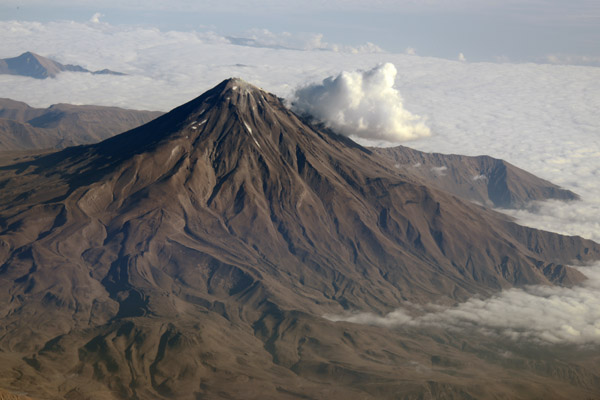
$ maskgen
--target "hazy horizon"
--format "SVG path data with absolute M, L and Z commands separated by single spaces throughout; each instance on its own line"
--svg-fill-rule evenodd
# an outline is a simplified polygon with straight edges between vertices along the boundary
M 105 22 L 112 25 L 133 26 L 180 32 L 210 32 L 224 37 L 265 40 L 277 45 L 290 46 L 307 46 L 318 35 L 325 42 L 343 46 L 357 47 L 369 42 L 387 52 L 398 53 L 406 52 L 449 59 L 458 59 L 459 55 L 471 61 L 508 62 L 528 62 L 600 66 L 600 49 L 597 44 L 600 33 L 600 5 L 592 0 L 563 1 L 557 0 L 500 1 L 492 0 L 481 2 L 462 0 L 450 3 L 434 0 L 425 2 L 384 0 L 366 5 L 356 1 L 336 1 L 327 3 L 290 1 L 285 4 L 266 0 L 249 4 L 235 0 L 199 3 L 183 0 L 169 1 L 168 6 L 159 1 L 139 2 L 122 2 L 107 0 L 99 2 L 63 0 L 51 4 L 38 0 L 9 0 L 0 5 L 0 21 L 74 21 L 80 23 L 92 20 Z

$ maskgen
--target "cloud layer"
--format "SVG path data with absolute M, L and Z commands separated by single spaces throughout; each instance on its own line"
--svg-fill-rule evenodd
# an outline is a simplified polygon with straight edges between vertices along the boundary
M 526 340 L 546 344 L 600 344 L 600 297 L 597 293 L 600 289 L 600 266 L 579 268 L 588 278 L 584 285 L 572 288 L 544 286 L 532 286 L 522 289 L 511 289 L 500 293 L 488 299 L 473 298 L 452 308 L 442 308 L 434 306 L 416 316 L 412 316 L 407 310 L 399 309 L 382 317 L 368 313 L 358 313 L 347 315 L 329 315 L 324 317 L 333 321 L 345 321 L 363 324 L 379 325 L 389 327 L 409 326 L 416 327 L 437 327 L 460 330 L 476 330 L 489 335 L 496 335 L 515 340 Z
M 210 32 L 181 32 L 134 26 L 113 26 L 101 21 L 97 23 L 55 22 L 44 23 L 9 21 L 0 23 L 0 36 L 3 40 L 0 57 L 11 57 L 30 50 L 64 63 L 77 63 L 91 70 L 107 68 L 129 74 L 121 77 L 70 73 L 60 74 L 57 79 L 37 80 L 0 74 L 0 96 L 24 101 L 33 106 L 44 107 L 54 103 L 96 104 L 166 111 L 195 97 L 224 79 L 237 76 L 283 97 L 292 97 L 297 88 L 309 82 L 319 82 L 329 76 L 338 76 L 341 71 L 368 70 L 381 63 L 391 62 L 397 70 L 395 85 L 410 112 L 425 117 L 432 135 L 411 141 L 409 146 L 426 151 L 475 155 L 486 154 L 503 159 L 581 195 L 584 202 L 547 203 L 513 214 L 521 222 L 536 227 L 600 240 L 600 129 L 600 68 L 552 65 L 518 64 L 468 63 L 403 54 L 384 53 L 358 53 L 313 49 L 300 39 L 264 31 L 254 39 L 264 46 L 233 45 L 226 37 Z M 297 47 L 308 46 L 308 50 L 299 50 L 264 47 L 270 43 L 288 43 Z M 363 144 L 387 144 L 380 141 L 361 139 Z
M 321 82 L 325 76 L 338 76 L 341 71 L 369 70 L 379 63 L 392 62 L 397 70 L 395 85 L 411 113 L 425 117 L 432 136 L 411 141 L 409 146 L 426 151 L 473 155 L 486 154 L 504 159 L 535 174 L 574 191 L 582 196 L 584 202 L 548 203 L 514 214 L 520 222 L 536 227 L 600 240 L 600 175 L 600 116 L 600 68 L 527 64 L 468 63 L 403 54 L 338 52 L 319 49 L 300 50 L 234 45 L 227 38 L 211 32 L 176 32 L 136 26 L 113 26 L 100 19 L 99 23 L 54 22 L 46 23 L 9 21 L 0 23 L 0 36 L 3 40 L 0 57 L 11 57 L 30 50 L 64 63 L 77 63 L 91 70 L 107 68 L 130 74 L 122 77 L 68 73 L 60 74 L 57 79 L 38 80 L 4 75 L 0 75 L 0 96 L 24 101 L 33 106 L 44 107 L 54 103 L 96 104 L 166 111 L 195 97 L 222 80 L 232 76 L 240 77 L 282 97 L 292 97 L 297 88 L 309 82 Z M 263 31 L 255 39 L 264 45 L 287 42 L 302 48 L 303 40 Z M 363 144 L 387 144 L 374 140 L 362 140 Z
M 337 52 L 343 52 L 356 54 L 361 53 L 375 53 L 384 52 L 381 48 L 374 44 L 369 42 L 358 46 L 341 45 L 324 41 L 324 35 L 313 33 L 293 33 L 287 32 L 275 33 L 265 29 L 251 29 L 240 37 L 227 37 L 226 39 L 232 44 L 244 46 L 294 50 L 323 50 Z
M 14 98 L 39 107 L 57 103 L 96 104 L 166 111 L 195 97 L 224 79 L 235 75 L 280 96 L 292 98 L 297 88 L 309 82 L 319 82 L 329 75 L 329 87 L 363 96 L 375 89 L 375 96 L 364 103 L 383 106 L 384 115 L 374 114 L 375 125 L 400 112 L 404 103 L 412 113 L 427 118 L 427 124 L 433 135 L 413 140 L 409 146 L 426 151 L 475 155 L 486 154 L 503 159 L 581 195 L 583 202 L 550 202 L 532 205 L 530 209 L 511 213 L 521 222 L 536 227 L 600 240 L 600 68 L 551 65 L 474 63 L 420 57 L 412 51 L 402 54 L 337 51 L 319 36 L 294 37 L 263 31 L 248 34 L 254 43 L 236 44 L 226 37 L 210 32 L 166 32 L 151 28 L 105 24 L 98 16 L 94 22 L 0 22 L 1 58 L 14 56 L 29 50 L 65 63 L 77 63 L 91 70 L 107 68 L 130 74 L 126 77 L 68 73 L 46 80 L 0 75 L 0 97 Z M 585 285 L 575 288 L 534 288 L 508 290 L 488 300 L 474 299 L 451 309 L 421 310 L 420 317 L 401 309 L 387 316 L 363 315 L 343 316 L 347 320 L 392 326 L 400 324 L 433 325 L 459 329 L 475 328 L 493 334 L 551 343 L 598 343 L 599 277 L 598 269 L 587 269 L 583 272 L 591 279 Z M 321 91 L 339 101 L 353 101 L 349 95 L 335 96 L 333 91 Z M 390 94 L 392 101 L 377 98 L 381 92 Z M 392 67 L 383 65 L 371 71 L 372 66 L 391 61 Z M 367 135 L 369 144 L 381 143 Z M 404 118 L 414 124 L 416 119 Z
M 421 117 L 413 114 L 405 109 L 399 91 L 394 87 L 396 79 L 397 71 L 394 65 L 390 63 L 385 63 L 367 71 L 342 72 L 336 76 L 328 77 L 319 84 L 312 84 L 298 89 L 295 93 L 293 103 L 293 109 L 302 114 L 307 114 L 317 119 L 338 132 L 348 136 L 355 136 L 368 139 L 382 140 L 393 143 L 429 136 L 431 133 Z

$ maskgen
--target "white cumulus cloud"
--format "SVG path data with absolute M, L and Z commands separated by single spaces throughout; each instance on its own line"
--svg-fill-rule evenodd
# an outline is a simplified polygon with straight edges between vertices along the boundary
M 396 67 L 391 63 L 385 63 L 367 71 L 342 72 L 336 76 L 328 77 L 319 84 L 312 84 L 296 90 L 293 102 L 293 109 L 301 113 L 310 115 L 340 133 L 350 136 L 355 136 L 367 139 L 378 139 L 394 143 L 428 136 L 432 134 L 423 119 L 405 109 L 399 92 L 394 86 L 397 73 Z
M 163 31 L 145 26 L 113 25 L 106 23 L 0 21 L 0 58 L 16 56 L 29 50 L 67 64 L 79 64 L 91 70 L 107 68 L 129 74 L 120 76 L 62 73 L 57 78 L 44 80 L 0 74 L 0 96 L 24 101 L 35 107 L 46 107 L 54 103 L 94 104 L 166 111 L 194 98 L 224 79 L 237 76 L 282 97 L 291 98 L 297 88 L 310 82 L 319 82 L 325 77 L 338 75 L 340 71 L 368 70 L 378 63 L 391 62 L 397 69 L 396 87 L 411 113 L 427 117 L 427 126 L 436 134 L 411 141 L 410 146 L 423 151 L 477 155 L 485 154 L 504 159 L 526 170 L 581 195 L 582 202 L 549 202 L 512 214 L 522 223 L 539 228 L 577 235 L 600 241 L 600 116 L 600 68 L 587 66 L 462 62 L 406 54 L 333 51 L 321 48 L 327 41 L 319 35 L 288 38 L 283 32 L 278 35 L 305 50 L 233 45 L 226 37 L 210 31 Z M 353 136 L 363 144 L 390 145 L 389 141 L 363 139 Z
M 382 87 L 400 102 L 381 101 L 392 116 L 398 105 L 407 104 L 412 116 L 422 122 L 415 114 L 427 116 L 427 124 L 436 134 L 411 141 L 410 146 L 425 151 L 474 155 L 486 154 L 503 159 L 581 195 L 583 202 L 545 202 L 511 214 L 521 223 L 548 230 L 577 235 L 600 241 L 600 80 L 600 68 L 584 66 L 462 62 L 405 54 L 333 51 L 324 47 L 325 40 L 319 34 L 297 37 L 260 31 L 254 38 L 257 42 L 239 46 L 217 33 L 163 31 L 154 28 L 103 23 L 0 21 L 0 58 L 16 56 L 29 50 L 65 63 L 75 63 L 92 70 L 107 68 L 129 74 L 120 76 L 62 73 L 55 79 L 42 80 L 0 74 L 0 97 L 9 97 L 41 108 L 56 103 L 96 104 L 167 111 L 199 95 L 225 78 L 236 76 L 283 97 L 292 97 L 297 87 L 330 76 L 332 86 L 340 71 L 367 70 L 378 63 L 391 61 L 397 70 L 396 88 L 393 79 L 383 80 Z M 554 335 L 590 340 L 596 310 L 600 289 L 592 286 L 591 270 L 585 270 L 591 281 L 574 289 L 548 288 L 510 290 L 493 297 L 490 301 L 474 300 L 444 311 L 434 310 L 417 317 L 400 309 L 387 323 L 408 318 L 406 323 L 443 323 L 447 326 L 467 327 L 474 314 L 482 313 L 477 329 L 488 327 L 505 334 L 548 341 L 541 336 L 555 329 Z M 566 310 L 569 303 L 581 312 L 572 321 L 549 314 L 539 328 L 525 326 L 523 320 L 541 309 L 548 313 Z M 502 314 L 496 326 L 490 308 L 515 308 L 515 315 Z M 365 78 L 366 72 L 349 72 L 343 78 L 353 83 Z M 299 49 L 273 48 L 277 43 L 288 43 Z M 339 90 L 359 87 L 339 83 Z M 352 96 L 336 97 L 329 93 L 335 99 L 352 100 Z M 382 80 L 384 67 L 375 68 Z M 528 302 L 541 308 L 526 307 Z M 386 317 L 369 315 L 375 320 Z
M 104 15 L 98 12 L 97 12 L 90 18 L 90 22 L 95 23 L 100 23 L 100 18 L 104 16 Z

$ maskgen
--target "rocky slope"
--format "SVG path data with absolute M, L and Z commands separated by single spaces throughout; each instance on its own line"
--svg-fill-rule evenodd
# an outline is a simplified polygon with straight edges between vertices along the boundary
M 272 95 L 236 79 L 228 80 L 194 100 L 145 125 L 95 145 L 77 147 L 0 167 L 0 359 L 0 387 L 42 398 L 59 395 L 69 398 L 470 398 L 529 398 L 531 393 L 554 394 L 557 398 L 592 394 L 600 385 L 592 354 L 579 359 L 573 351 L 558 363 L 553 355 L 520 355 L 511 368 L 488 350 L 498 343 L 474 334 L 451 334 L 442 330 L 389 329 L 326 321 L 321 315 L 356 310 L 384 313 L 409 302 L 446 304 L 524 284 L 569 285 L 582 281 L 583 275 L 564 264 L 600 258 L 598 243 L 518 226 L 501 215 L 458 198 L 390 165 L 389 161 L 346 138 L 306 125 Z
M 399 146 L 391 148 L 372 148 L 371 150 L 383 156 L 393 162 L 395 167 L 424 179 L 431 185 L 464 198 L 484 205 L 503 208 L 521 208 L 531 201 L 554 199 L 567 201 L 579 199 L 576 194 L 537 177 L 505 161 L 487 156 L 480 156 L 474 157 L 450 154 L 430 153 L 423 152 L 403 146 Z
M 130 110 L 114 107 L 109 107 L 86 105 L 81 106 L 66 104 L 58 104 L 45 108 L 33 108 L 24 103 L 8 99 L 0 99 L 0 151 L 28 150 L 37 149 L 60 148 L 83 144 L 95 143 L 119 133 L 142 125 L 163 114 L 162 112 Z

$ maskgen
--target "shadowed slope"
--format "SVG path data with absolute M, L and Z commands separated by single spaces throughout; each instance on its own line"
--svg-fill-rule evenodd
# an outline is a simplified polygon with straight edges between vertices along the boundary
M 69 64 L 65 65 L 31 52 L 25 52 L 19 56 L 11 58 L 0 59 L 0 74 L 6 74 L 26 76 L 38 79 L 54 78 L 61 72 L 67 71 L 74 72 L 86 72 L 94 74 L 101 74 L 124 75 L 125 74 L 105 69 L 103 70 L 92 72 L 78 65 L 73 65 Z
M 0 305 L 3 330 L 0 345 L 7 354 L 22 354 L 31 374 L 42 377 L 53 368 L 78 376 L 60 389 L 64 393 L 74 388 L 111 388 L 117 397 L 193 397 L 193 393 L 215 395 L 220 389 L 237 398 L 249 381 L 247 398 L 280 398 L 310 393 L 317 398 L 326 384 L 331 396 L 360 397 L 366 393 L 377 398 L 377 388 L 369 389 L 368 382 L 385 381 L 384 398 L 397 389 L 421 394 L 422 385 L 394 387 L 394 362 L 383 362 L 379 355 L 366 363 L 364 346 L 358 348 L 342 335 L 344 328 L 319 319 L 324 313 L 358 309 L 385 313 L 406 301 L 447 303 L 523 284 L 573 284 L 583 276 L 562 263 L 599 258 L 600 248 L 594 242 L 521 227 L 489 210 L 462 201 L 389 167 L 389 162 L 345 138 L 305 125 L 273 95 L 233 78 L 146 125 L 91 146 L 81 146 L 0 169 Z M 377 331 L 364 340 L 381 340 L 402 353 L 394 340 Z M 46 382 L 49 393 L 61 385 Z M 241 377 L 246 381 L 231 385 L 228 380 Z M 418 354 L 421 344 L 407 346 Z

